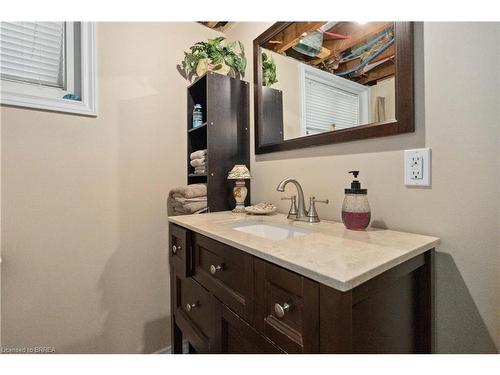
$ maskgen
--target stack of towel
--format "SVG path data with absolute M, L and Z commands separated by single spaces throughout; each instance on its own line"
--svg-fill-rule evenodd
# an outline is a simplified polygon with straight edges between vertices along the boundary
M 205 149 L 203 150 L 199 150 L 194 152 L 190 154 L 190 165 L 195 168 L 194 169 L 194 174 L 203 174 L 207 173 L 206 167 L 207 159 L 207 150 Z
M 205 212 L 207 209 L 207 188 L 205 184 L 192 184 L 190 185 L 184 186 L 172 189 L 169 194 L 168 201 L 168 215 L 179 215 L 201 213 Z

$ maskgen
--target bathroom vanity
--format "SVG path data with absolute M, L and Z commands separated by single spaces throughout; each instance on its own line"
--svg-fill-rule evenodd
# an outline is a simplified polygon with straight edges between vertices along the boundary
M 170 217 L 170 245 L 172 353 L 182 353 L 183 340 L 189 342 L 189 352 L 206 353 L 429 353 L 433 351 L 433 285 L 432 278 L 433 252 L 439 238 L 373 228 L 366 231 L 349 231 L 340 223 L 323 221 L 319 223 L 289 222 L 283 214 L 261 217 L 223 212 L 207 214 Z

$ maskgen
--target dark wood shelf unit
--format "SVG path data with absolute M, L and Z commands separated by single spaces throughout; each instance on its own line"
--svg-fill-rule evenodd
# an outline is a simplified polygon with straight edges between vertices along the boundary
M 233 182 L 227 180 L 227 174 L 235 164 L 245 164 L 248 168 L 250 163 L 249 120 L 249 100 L 250 92 L 248 82 L 211 72 L 208 72 L 190 85 L 187 89 L 187 180 L 188 184 L 197 183 L 207 183 L 207 190 L 208 212 L 231 210 L 235 204 L 232 194 Z M 190 153 L 203 149 L 207 149 L 207 174 L 194 174 L 194 168 L 190 164 Z M 203 125 L 192 129 L 193 111 L 195 104 L 202 104 Z M 250 201 L 250 187 L 247 181 L 247 187 L 249 191 L 245 204 L 248 205 Z
M 196 131 L 204 131 L 202 130 L 206 131 L 206 128 L 207 124 L 205 121 L 201 126 L 194 128 L 191 127 L 188 131 L 188 133 L 190 133 Z

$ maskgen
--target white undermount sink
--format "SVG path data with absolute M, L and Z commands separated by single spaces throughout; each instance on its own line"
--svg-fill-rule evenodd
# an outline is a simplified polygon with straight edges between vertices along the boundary
M 282 240 L 295 237 L 307 235 L 313 231 L 301 228 L 296 228 L 289 225 L 284 224 L 270 223 L 259 221 L 255 221 L 253 222 L 249 222 L 233 224 L 230 226 L 232 229 L 250 234 L 263 238 L 271 240 Z

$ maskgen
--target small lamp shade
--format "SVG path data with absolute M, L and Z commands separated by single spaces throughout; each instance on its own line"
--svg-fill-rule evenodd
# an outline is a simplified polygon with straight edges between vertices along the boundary
M 250 172 L 246 166 L 247 165 L 235 165 L 228 175 L 228 179 L 238 180 L 241 179 L 251 179 L 251 175 Z

